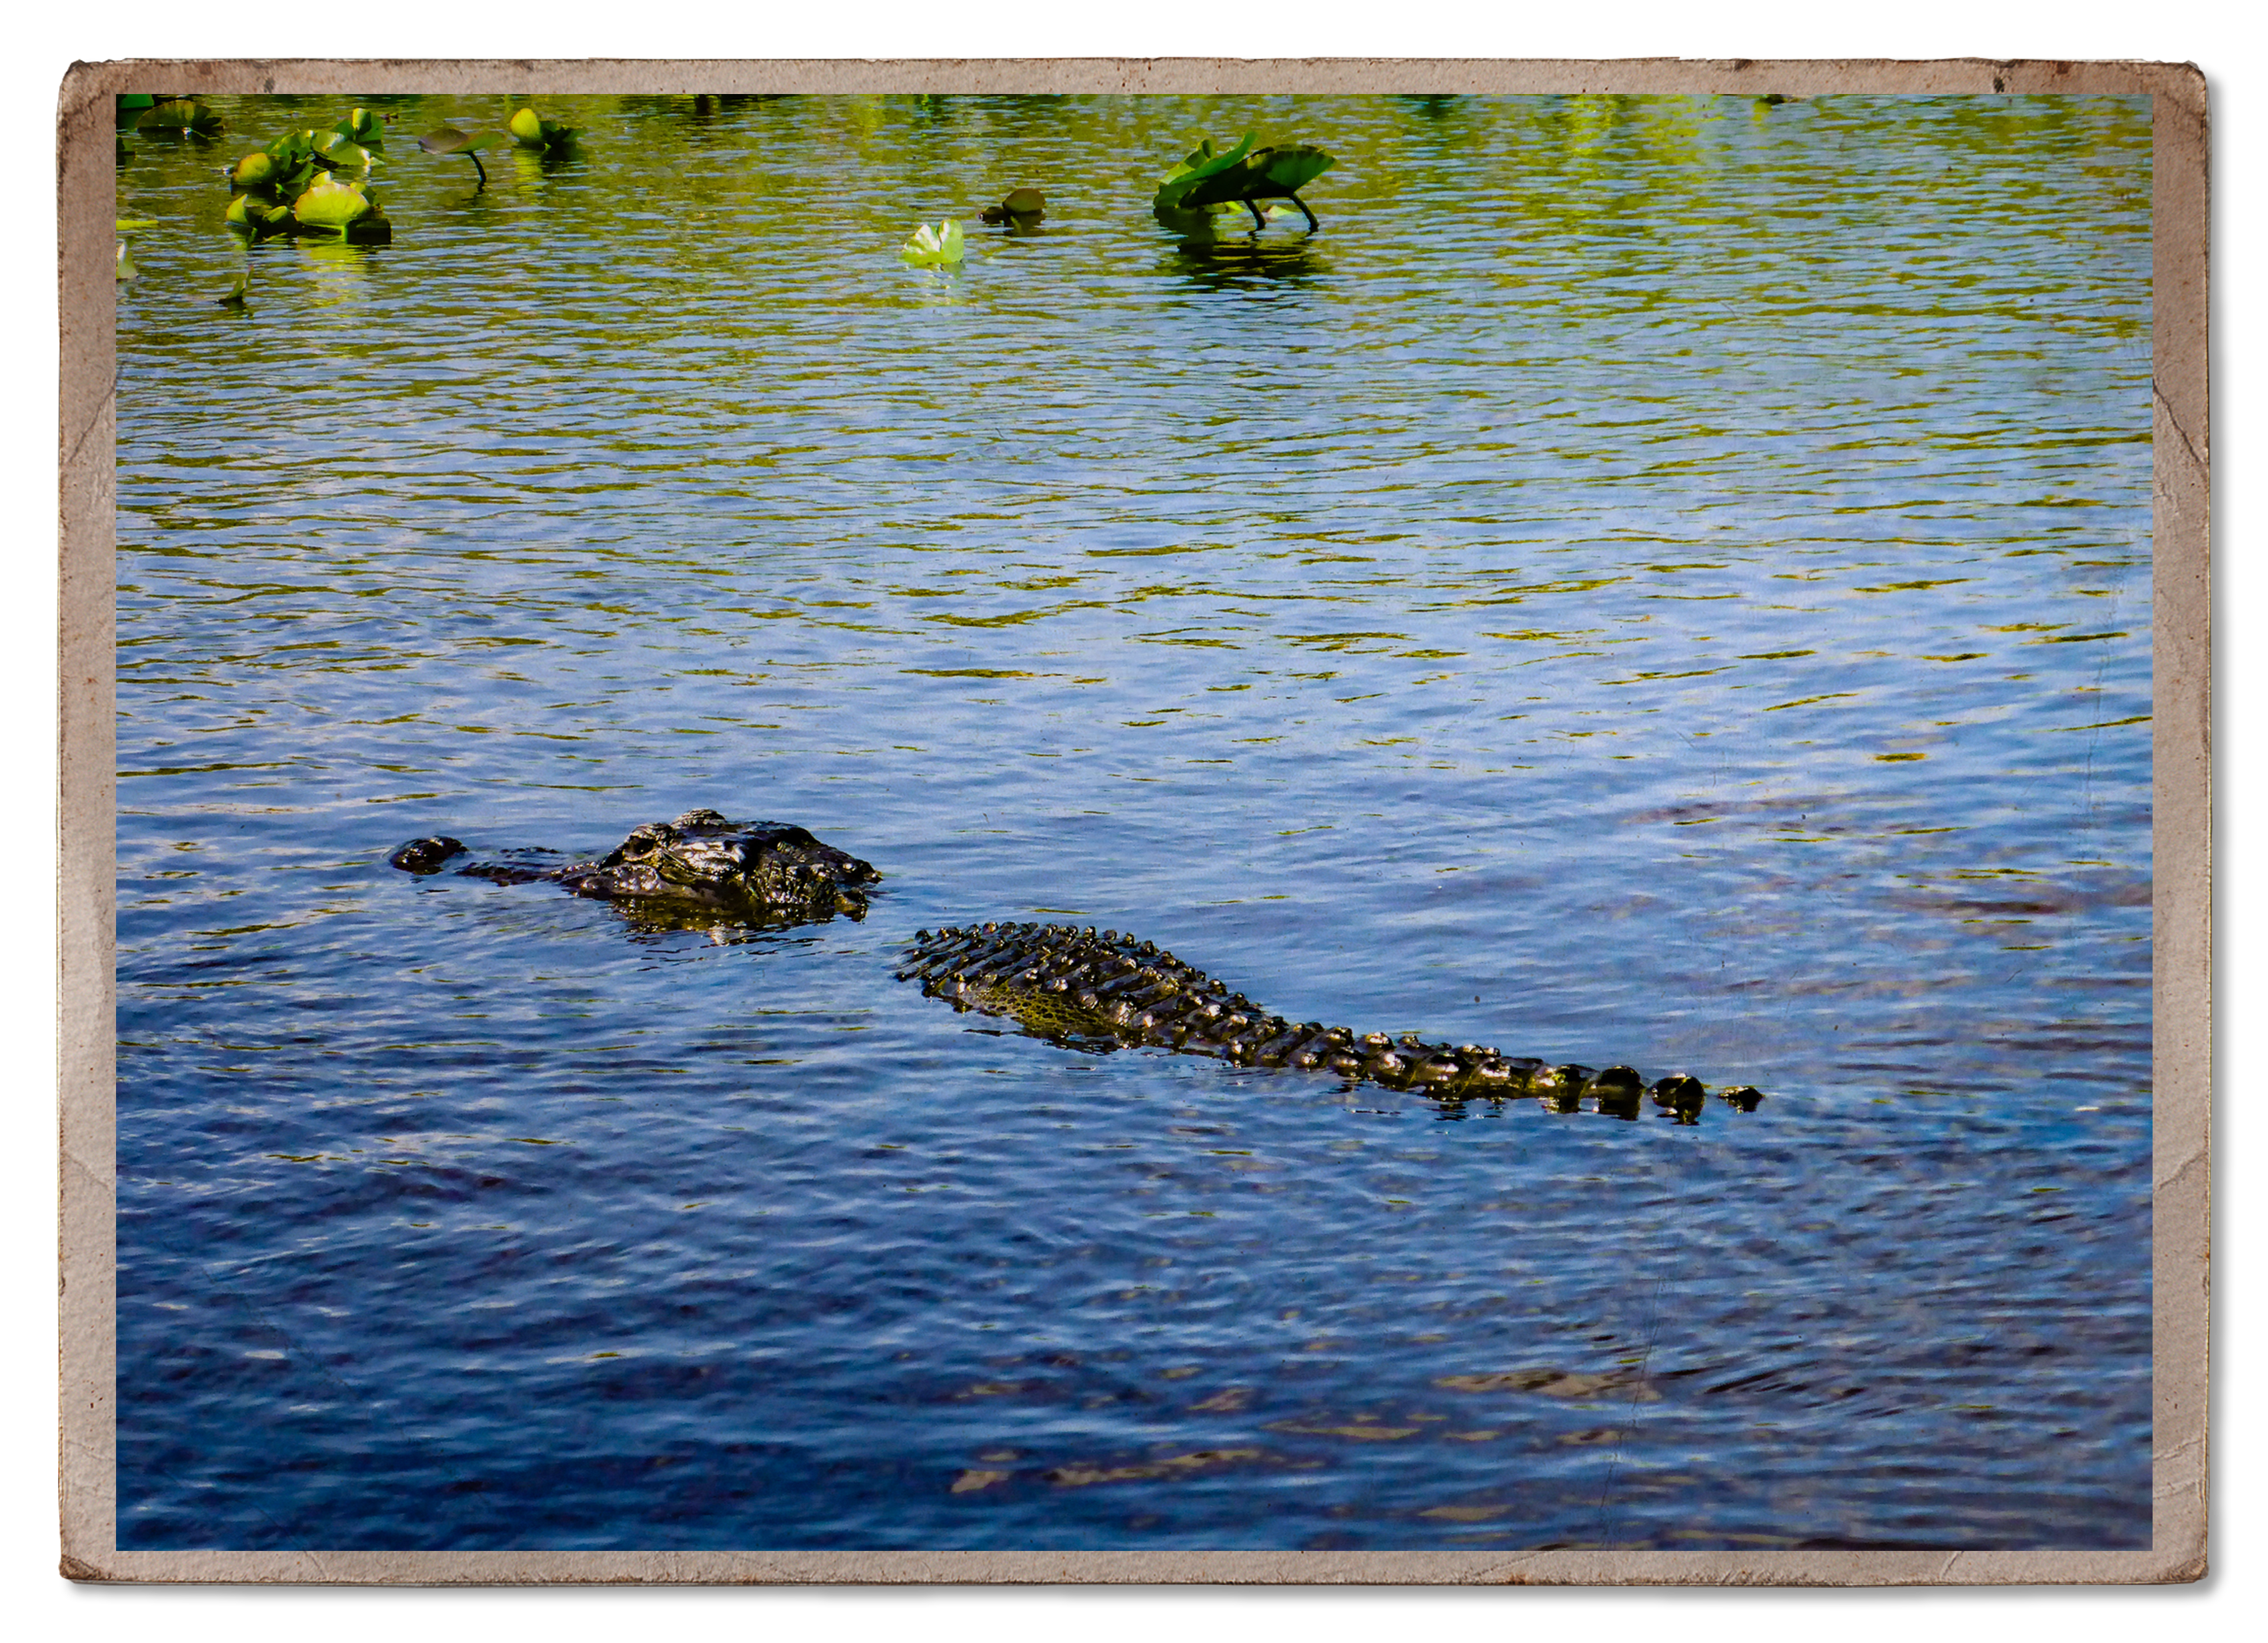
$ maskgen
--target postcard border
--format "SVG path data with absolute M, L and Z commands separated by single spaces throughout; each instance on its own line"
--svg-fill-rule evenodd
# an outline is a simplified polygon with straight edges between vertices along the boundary
M 1313 1583 L 1314 1584 L 1932 1585 L 2182 1582 L 2207 1569 L 2211 1049 L 2209 130 L 2205 77 L 2194 65 L 2130 62 L 1378 59 L 538 60 L 139 60 L 74 64 L 57 107 L 61 414 L 59 1178 L 61 1573 L 75 1581 L 210 1583 L 528 1584 Z M 115 1546 L 114 190 L 113 96 L 162 83 L 167 89 L 211 94 L 642 92 L 2148 94 L 2154 100 L 2154 1544 L 2146 1551 L 932 1552 L 121 1552 Z

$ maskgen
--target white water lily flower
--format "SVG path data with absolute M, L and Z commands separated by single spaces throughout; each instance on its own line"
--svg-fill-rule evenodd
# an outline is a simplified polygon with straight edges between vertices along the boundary
M 925 223 L 918 226 L 902 250 L 903 259 L 919 265 L 943 266 L 959 262 L 963 259 L 965 236 L 961 223 L 947 218 L 933 229 Z

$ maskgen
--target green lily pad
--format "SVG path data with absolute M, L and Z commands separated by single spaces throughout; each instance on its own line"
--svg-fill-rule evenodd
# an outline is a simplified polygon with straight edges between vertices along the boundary
M 1270 184 L 1289 195 L 1332 167 L 1336 162 L 1333 157 L 1308 144 L 1267 149 L 1252 157 L 1252 162 Z
M 486 173 L 477 151 L 483 146 L 494 146 L 508 140 L 502 134 L 489 132 L 468 134 L 456 128 L 446 126 L 419 136 L 420 148 L 437 155 L 463 154 L 474 166 L 482 188 L 485 188 Z
M 965 256 L 965 233 L 959 221 L 947 219 L 933 229 L 923 223 L 901 249 L 902 258 L 917 266 L 944 267 L 960 263 Z
M 1203 139 L 1197 149 L 1161 181 L 1153 200 L 1153 208 L 1166 210 L 1183 209 L 1187 194 L 1200 182 L 1240 162 L 1249 151 L 1256 136 L 1248 131 L 1236 146 L 1226 153 L 1216 153 L 1210 138 Z
M 240 193 L 232 197 L 225 215 L 225 221 L 230 227 L 247 231 L 257 236 L 288 231 L 294 225 L 294 214 L 290 208 L 254 193 Z
M 230 173 L 229 180 L 231 187 L 239 190 L 264 189 L 271 188 L 281 175 L 281 170 L 274 155 L 263 151 L 246 155 L 239 159 Z
M 1295 191 L 1335 165 L 1335 158 L 1309 144 L 1280 145 L 1254 150 L 1249 132 L 1235 148 L 1224 154 L 1214 154 L 1209 139 L 1161 181 L 1153 200 L 1153 209 L 1162 220 L 1243 204 L 1249 209 L 1257 226 L 1264 221 L 1256 201 L 1278 198 L 1290 200 L 1306 217 L 1312 230 L 1316 225 L 1312 212 Z
M 315 184 L 292 203 L 291 214 L 295 222 L 303 230 L 342 233 L 348 227 L 372 215 L 376 208 L 360 184 L 328 179 Z
M 362 146 L 341 133 L 324 133 L 316 148 L 317 156 L 335 168 L 341 167 L 357 168 L 367 172 L 377 157 L 373 151 Z
M 224 124 L 219 115 L 195 98 L 166 99 L 150 107 L 136 122 L 136 129 L 144 132 L 176 132 L 187 135 L 209 136 L 217 133 Z
M 379 151 L 383 149 L 385 123 L 382 116 L 369 109 L 356 107 L 333 129 L 350 141 L 372 151 Z
M 441 155 L 475 151 L 482 148 L 496 146 L 506 140 L 502 134 L 492 132 L 468 133 L 457 128 L 443 126 L 417 138 L 420 147 L 428 152 Z

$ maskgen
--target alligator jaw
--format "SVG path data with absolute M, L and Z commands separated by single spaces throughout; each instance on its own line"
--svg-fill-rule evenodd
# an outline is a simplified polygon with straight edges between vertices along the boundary
M 1101 1039 L 1219 1057 L 1238 1065 L 1316 1070 L 1454 1102 L 1476 1098 L 1539 1097 L 1559 1111 L 1575 1111 L 1587 1099 L 1599 1112 L 1635 1120 L 1646 1095 L 1684 1124 L 1697 1123 L 1707 1094 L 1698 1081 L 1679 1073 L 1646 1085 L 1636 1070 L 1620 1065 L 1602 1070 L 1503 1055 L 1491 1046 L 1444 1044 L 1285 1020 L 1154 945 L 1119 932 L 1050 925 L 989 924 L 918 932 L 897 974 L 956 1007 L 1014 1019 L 1035 1035 L 1061 1042 Z M 1762 1094 L 1745 1086 L 1725 1097 L 1743 1111 L 1753 1110 Z

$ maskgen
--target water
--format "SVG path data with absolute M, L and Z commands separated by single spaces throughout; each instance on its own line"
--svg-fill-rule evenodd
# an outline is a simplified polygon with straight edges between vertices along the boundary
M 487 188 L 406 134 L 502 122 L 499 99 L 393 99 L 386 248 L 256 247 L 246 317 L 217 306 L 242 258 L 220 225 L 222 161 L 345 102 L 228 100 L 218 148 L 144 140 L 121 166 L 121 216 L 149 217 L 120 306 L 119 1544 L 122 1548 L 2135 1546 L 2149 1540 L 2149 132 L 2146 99 L 621 99 L 547 103 L 587 137 L 565 161 L 492 156 Z M 890 972 L 914 929 L 991 917 L 1130 928 L 1288 1014 L 1763 1087 L 1764 1106 L 1677 1123 L 1424 1098 L 1159 1052 L 1079 1053 L 924 998 Z M 882 868 L 871 916 L 786 931 L 655 932 L 551 888 L 391 872 L 388 849 L 439 829 L 476 848 L 600 851 L 636 824 L 699 806 L 799 822 Z M 1149 188 L 1193 132 L 1252 128 L 1340 157 L 1306 193 L 1324 228 L 1189 246 L 1149 217 Z M 895 247 L 946 213 L 972 222 L 962 272 L 908 269 Z M 1042 233 L 976 229 L 976 208 L 1025 183 L 1049 195 Z

